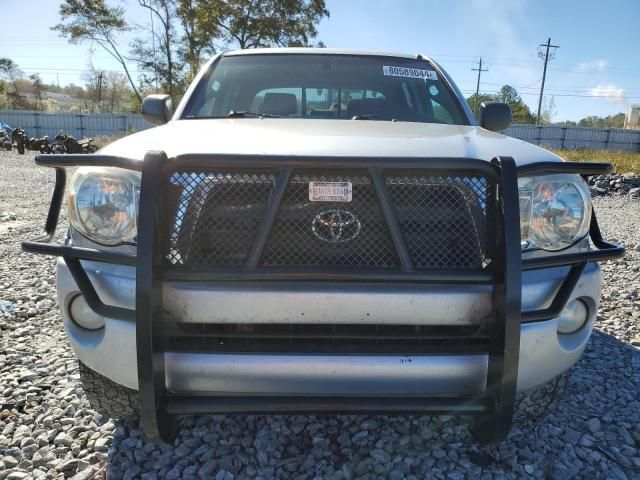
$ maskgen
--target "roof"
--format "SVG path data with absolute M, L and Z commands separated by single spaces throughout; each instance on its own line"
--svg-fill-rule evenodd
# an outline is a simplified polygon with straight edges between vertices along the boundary
M 287 47 L 289 48 L 263 48 L 236 50 L 224 52 L 222 56 L 254 55 L 257 54 L 320 54 L 343 55 L 356 55 L 381 56 L 407 58 L 416 59 L 420 54 L 411 54 L 392 52 L 368 50 L 329 48 Z M 422 57 L 428 60 L 428 57 Z

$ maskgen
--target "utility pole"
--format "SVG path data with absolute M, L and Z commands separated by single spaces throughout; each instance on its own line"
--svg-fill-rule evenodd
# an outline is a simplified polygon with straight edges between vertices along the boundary
M 102 94 L 102 89 L 103 73 L 101 70 L 98 75 L 97 96 L 98 97 L 97 101 L 98 111 L 100 111 L 101 100 Z
M 476 115 L 478 115 L 479 101 L 479 89 L 481 74 L 481 72 L 488 72 L 488 69 L 484 69 L 482 68 L 483 62 L 481 56 L 479 60 L 478 68 L 474 68 L 470 70 L 475 71 L 479 72 L 478 73 L 477 78 L 477 83 L 474 110 Z
M 544 65 L 543 74 L 540 93 L 537 114 L 537 119 L 536 123 L 540 125 L 541 108 L 544 89 L 545 81 L 546 77 L 547 65 L 549 58 L 549 49 L 552 48 L 556 49 L 560 47 L 551 44 L 551 40 L 549 37 L 547 43 L 539 45 L 539 48 L 538 54 L 540 58 L 544 58 Z M 545 47 L 545 53 L 543 54 L 540 47 Z

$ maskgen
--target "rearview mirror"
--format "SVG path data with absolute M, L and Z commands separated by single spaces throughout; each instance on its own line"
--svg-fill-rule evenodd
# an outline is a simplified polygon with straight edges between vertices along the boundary
M 159 125 L 167 123 L 171 118 L 173 114 L 173 108 L 171 96 L 164 94 L 153 94 L 145 97 L 143 100 L 141 107 L 141 113 L 144 119 L 148 122 Z
M 512 122 L 512 113 L 510 107 L 505 103 L 489 101 L 486 101 L 481 103 L 479 111 L 479 118 L 478 118 L 480 126 L 491 131 L 501 131 L 509 127 Z

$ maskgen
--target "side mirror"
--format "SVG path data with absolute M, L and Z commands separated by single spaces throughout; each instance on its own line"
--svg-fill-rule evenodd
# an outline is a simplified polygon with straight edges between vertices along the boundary
M 171 96 L 164 94 L 154 94 L 144 97 L 141 107 L 141 113 L 144 119 L 148 122 L 159 125 L 167 123 L 173 114 L 173 108 Z
M 509 127 L 512 122 L 512 113 L 510 108 L 507 104 L 499 102 L 487 101 L 481 103 L 479 111 L 479 123 L 481 127 L 491 131 L 501 131 Z

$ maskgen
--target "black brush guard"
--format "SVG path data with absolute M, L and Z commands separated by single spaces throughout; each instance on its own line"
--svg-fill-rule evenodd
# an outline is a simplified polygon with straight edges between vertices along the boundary
M 169 159 L 163 152 L 149 152 L 142 161 L 106 155 L 38 155 L 35 160 L 39 165 L 56 168 L 56 181 L 43 237 L 22 243 L 23 251 L 62 257 L 89 306 L 103 317 L 136 321 L 140 416 L 148 438 L 169 441 L 177 434 L 179 415 L 213 413 L 286 413 L 303 412 L 326 413 L 411 413 L 424 414 L 455 413 L 476 415 L 473 431 L 479 440 L 487 442 L 505 439 L 511 427 L 516 389 L 521 321 L 540 321 L 556 317 L 564 307 L 588 262 L 622 257 L 624 248 L 603 241 L 594 213 L 591 220 L 590 237 L 595 249 L 578 253 L 561 253 L 521 261 L 517 176 L 550 173 L 577 173 L 585 177 L 611 172 L 610 164 L 557 163 L 549 162 L 530 164 L 517 168 L 512 157 L 496 157 L 491 162 L 464 158 L 366 158 L 187 155 Z M 491 333 L 480 351 L 489 355 L 486 393 L 475 397 L 359 397 L 255 396 L 235 397 L 177 394 L 166 390 L 164 361 L 165 341 L 161 316 L 162 306 L 161 283 L 170 280 L 205 282 L 257 280 L 347 282 L 351 281 L 402 282 L 443 285 L 452 284 L 481 284 L 493 286 L 493 309 Z M 400 265 L 399 271 L 380 271 L 356 269 L 268 269 L 259 267 L 257 263 L 267 241 L 292 171 L 297 168 L 345 169 L 354 168 L 367 170 L 372 180 Z M 188 167 L 248 169 L 270 167 L 278 172 L 266 209 L 244 266 L 237 268 L 196 268 L 167 265 L 163 255 L 170 219 L 166 212 L 161 186 L 171 172 Z M 494 207 L 495 215 L 495 251 L 490 270 L 414 270 L 395 210 L 383 177 L 385 169 L 417 170 L 455 175 L 468 173 L 481 175 L 495 183 Z M 65 189 L 67 166 L 106 166 L 141 171 L 141 182 L 137 256 L 94 249 L 52 244 Z M 136 266 L 136 310 L 103 304 L 81 264 L 81 260 Z M 521 312 L 521 271 L 556 266 L 570 266 L 570 270 L 549 307 L 539 310 Z M 464 346 L 455 349 L 455 353 L 464 352 L 467 339 L 470 353 L 479 353 L 478 342 L 468 336 L 468 328 L 447 327 L 447 332 Z M 444 354 L 452 352 L 440 344 L 433 346 L 432 352 Z

